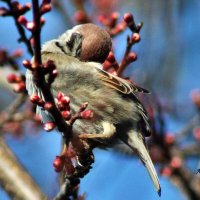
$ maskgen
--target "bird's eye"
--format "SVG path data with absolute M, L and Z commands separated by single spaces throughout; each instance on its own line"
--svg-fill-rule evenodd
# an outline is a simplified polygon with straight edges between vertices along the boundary
M 72 50 L 74 44 L 74 40 L 71 40 L 71 37 L 70 40 L 66 42 L 66 46 L 70 49 L 68 50 Z
M 70 38 L 66 43 L 66 45 L 71 51 L 74 46 L 74 44 L 78 42 L 82 37 L 82 35 L 78 33 L 74 32 L 76 33 L 72 33 Z

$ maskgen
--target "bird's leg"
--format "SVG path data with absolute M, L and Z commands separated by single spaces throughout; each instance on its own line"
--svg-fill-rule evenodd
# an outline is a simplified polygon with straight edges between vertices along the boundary
M 85 133 L 79 134 L 79 136 L 77 136 L 81 139 L 103 139 L 107 140 L 111 138 L 116 132 L 116 127 L 112 124 L 108 122 L 103 122 L 102 125 L 104 130 L 103 133 L 96 134 L 98 133 L 93 134 L 89 134 Z

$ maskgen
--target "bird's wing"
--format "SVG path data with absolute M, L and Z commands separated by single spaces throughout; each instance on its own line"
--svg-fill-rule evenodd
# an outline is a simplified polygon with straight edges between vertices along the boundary
M 98 73 L 100 78 L 103 82 L 106 85 L 114 89 L 115 89 L 120 92 L 126 94 L 130 94 L 136 92 L 149 93 L 149 91 L 145 89 L 135 85 L 132 83 L 124 79 L 117 76 L 111 74 L 99 68 L 96 68 L 99 73 Z

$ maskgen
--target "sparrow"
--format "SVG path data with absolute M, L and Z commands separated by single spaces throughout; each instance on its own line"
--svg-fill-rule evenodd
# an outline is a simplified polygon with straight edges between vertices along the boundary
M 109 73 L 102 69 L 102 64 L 105 60 L 112 47 L 110 35 L 103 29 L 91 23 L 78 25 L 67 31 L 57 38 L 46 42 L 41 49 L 42 61 L 44 63 L 50 60 L 54 61 L 58 71 L 58 75 L 51 86 L 51 90 L 54 96 L 60 91 L 70 97 L 70 106 L 72 114 L 76 113 L 82 103 L 88 102 L 88 108 L 94 112 L 92 119 L 88 120 L 81 119 L 76 121 L 73 125 L 73 133 L 88 139 L 94 140 L 98 148 L 109 148 L 119 143 L 123 143 L 132 149 L 138 155 L 145 166 L 159 195 L 161 194 L 161 189 L 157 174 L 147 149 L 145 138 L 151 136 L 151 130 L 146 110 L 135 94 L 138 92 L 149 93 L 146 89 L 139 87 L 124 79 Z M 27 69 L 26 76 L 26 86 L 29 96 L 36 93 L 43 99 L 43 95 L 39 88 L 34 84 L 32 72 Z M 37 105 L 37 114 L 41 115 L 43 123 L 54 120 L 50 113 Z

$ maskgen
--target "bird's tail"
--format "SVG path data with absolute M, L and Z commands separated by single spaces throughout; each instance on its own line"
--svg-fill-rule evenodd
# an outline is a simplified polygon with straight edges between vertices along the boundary
M 142 134 L 132 130 L 133 131 L 128 132 L 128 138 L 121 138 L 130 148 L 138 154 L 141 160 L 147 169 L 150 176 L 156 189 L 159 196 L 161 195 L 161 189 L 158 178 L 157 174 L 151 159 L 149 154 L 146 148 L 146 146 Z

